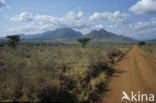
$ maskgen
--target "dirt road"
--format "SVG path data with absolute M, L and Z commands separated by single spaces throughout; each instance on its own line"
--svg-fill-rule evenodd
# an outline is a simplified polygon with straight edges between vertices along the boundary
M 142 54 L 141 53 L 139 47 L 135 46 L 134 46 L 120 62 L 116 64 L 116 67 L 115 67 L 117 71 L 116 72 L 112 78 L 108 89 L 109 89 L 107 93 L 105 94 L 104 94 L 102 102 L 105 103 L 121 103 L 121 101 L 122 95 L 123 97 L 122 91 L 125 91 L 129 96 L 131 93 L 131 91 L 134 91 L 134 93 L 138 93 L 139 90 L 140 92 L 140 94 L 149 94 L 151 93 L 155 95 L 155 98 L 156 96 L 156 62 L 155 62 L 150 59 L 149 59 Z M 128 102 L 130 101 L 124 100 L 122 102 Z M 154 103 L 156 102 L 156 98 L 155 99 L 155 101 Z M 147 102 L 143 102 L 141 103 L 145 103 Z

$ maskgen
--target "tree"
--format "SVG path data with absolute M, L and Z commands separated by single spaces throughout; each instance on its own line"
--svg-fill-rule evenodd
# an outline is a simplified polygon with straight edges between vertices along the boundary
M 9 47 L 11 47 L 15 48 L 17 44 L 20 40 L 20 36 L 16 35 L 12 35 L 5 37 L 9 39 L 8 41 L 9 45 Z
M 77 41 L 82 44 L 83 49 L 85 46 L 86 44 L 87 46 L 87 43 L 92 39 L 88 38 L 79 38 Z
M 140 46 L 146 45 L 145 44 L 145 42 L 143 41 L 141 41 L 137 44 Z

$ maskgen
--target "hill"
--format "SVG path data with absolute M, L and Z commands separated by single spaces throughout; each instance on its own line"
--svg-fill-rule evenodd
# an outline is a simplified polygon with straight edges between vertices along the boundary
M 114 41 L 114 43 L 121 42 L 119 43 L 124 42 L 126 43 L 129 42 L 131 43 L 132 42 L 137 42 L 137 40 L 124 36 L 120 35 L 117 35 L 113 33 L 107 31 L 103 29 L 102 29 L 98 31 L 96 30 L 95 30 L 91 32 L 84 36 L 87 37 L 88 37 L 92 39 L 92 41 L 97 42 L 109 42 L 113 43 Z
M 156 43 L 156 39 L 151 39 L 153 40 L 149 40 L 146 42 Z
M 120 35 L 117 35 L 113 33 L 107 31 L 103 29 L 102 29 L 98 31 L 96 30 L 92 31 L 89 33 L 85 35 L 81 34 L 81 33 L 70 28 L 59 28 L 61 29 L 57 29 L 53 31 L 49 31 L 37 34 L 32 35 L 16 34 L 18 35 L 22 38 L 20 39 L 27 40 L 39 40 L 44 41 L 42 40 L 55 41 L 61 42 L 68 41 L 66 42 L 76 41 L 78 38 L 83 37 L 88 37 L 92 39 L 91 42 L 109 43 L 131 43 L 136 42 L 138 41 L 131 38 Z
M 78 38 L 84 36 L 79 32 L 75 31 L 69 28 L 61 28 L 53 31 L 49 31 L 39 34 L 41 36 L 36 38 L 36 39 L 47 40 L 56 40 L 63 41 L 74 40 Z

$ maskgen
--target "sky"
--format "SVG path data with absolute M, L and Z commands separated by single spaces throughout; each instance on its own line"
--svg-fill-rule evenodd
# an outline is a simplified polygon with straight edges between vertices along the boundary
M 22 34 L 31 35 L 51 30 L 55 30 L 59 28 L 71 28 L 75 30 L 79 31 L 85 35 L 93 30 L 97 30 L 104 29 L 115 34 L 122 35 L 130 37 L 141 40 L 153 39 L 156 38 L 156 0 L 0 0 L 0 37 L 3 37 L 7 35 L 18 34 Z

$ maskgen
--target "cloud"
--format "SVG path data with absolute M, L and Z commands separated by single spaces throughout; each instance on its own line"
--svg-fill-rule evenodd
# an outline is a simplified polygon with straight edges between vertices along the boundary
M 23 22 L 32 21 L 29 23 L 33 22 L 33 24 L 28 24 L 31 25 L 33 26 L 34 29 L 35 27 L 40 29 L 38 30 L 54 30 L 54 29 L 66 27 L 81 31 L 81 32 L 86 33 L 92 30 L 97 29 L 105 28 L 107 26 L 105 26 L 101 23 L 99 23 L 93 22 L 100 19 L 101 20 L 105 19 L 105 21 L 116 23 L 122 23 L 127 22 L 127 18 L 128 14 L 122 13 L 118 12 L 120 11 L 116 11 L 113 13 L 109 12 L 101 13 L 95 13 L 89 17 L 85 17 L 84 18 L 82 10 L 76 13 L 72 11 L 68 11 L 63 17 L 58 17 L 47 15 L 32 15 L 32 14 L 27 12 L 23 12 L 19 15 L 15 17 L 11 17 L 10 20 L 12 21 L 19 22 Z M 22 29 L 23 31 L 31 26 L 24 26 Z M 34 26 L 35 23 L 38 26 Z
M 130 6 L 129 10 L 135 13 L 136 14 L 149 14 L 156 13 L 156 0 L 141 0 L 139 1 L 131 7 Z
M 8 5 L 5 7 L 8 9 L 12 8 Z
M 81 11 L 77 12 L 79 13 L 72 12 L 74 11 L 70 11 L 68 12 L 62 17 L 58 17 L 47 15 L 32 15 L 31 13 L 23 12 L 19 15 L 15 17 L 11 17 L 10 20 L 14 22 L 29 22 L 24 26 L 20 26 L 18 29 L 18 27 L 11 29 L 11 32 L 20 33 L 32 34 L 37 33 L 44 32 L 42 31 L 54 30 L 54 29 L 66 27 L 75 29 L 76 30 L 85 31 L 85 33 L 88 28 L 92 28 L 94 25 L 90 22 L 89 21 L 87 17 L 86 19 L 83 15 L 83 12 Z M 103 26 L 96 26 L 96 28 L 100 28 Z M 27 21 L 32 21 L 30 22 Z M 83 29 L 86 28 L 85 30 Z
M 60 17 L 53 16 L 47 15 L 33 15 L 30 13 L 24 12 L 19 15 L 15 17 L 10 17 L 10 20 L 16 22 L 14 21 L 18 22 L 25 21 L 25 22 L 30 21 L 23 26 L 18 26 L 13 28 L 9 30 L 10 33 L 14 32 L 16 34 L 22 33 L 27 34 L 34 34 L 39 33 L 50 30 L 54 30 L 58 28 L 62 28 L 66 27 L 71 28 L 75 30 L 81 31 L 83 33 L 87 33 L 91 31 L 91 30 L 104 28 L 104 25 L 102 24 L 95 24 L 90 21 L 88 17 L 84 17 L 82 11 L 80 11 L 76 13 L 72 11 L 68 11 L 64 16 Z M 28 14 L 30 15 L 27 15 Z M 25 16 L 26 15 L 28 16 Z
M 152 18 L 148 21 L 140 22 L 142 21 L 140 21 L 136 23 L 132 24 L 130 24 L 130 28 L 131 28 L 138 31 L 140 30 L 144 31 L 145 29 L 146 31 L 149 30 L 147 31 L 154 30 L 156 27 L 156 18 Z
M 53 16 L 47 15 L 32 15 L 32 14 L 27 12 L 23 12 L 17 16 L 15 17 L 11 17 L 10 20 L 18 22 L 29 22 L 24 25 L 15 27 L 11 29 L 7 32 L 7 34 L 11 34 L 12 32 L 16 34 L 24 33 L 25 34 L 33 34 L 40 33 L 45 31 L 54 30 L 58 28 L 61 28 L 66 27 L 71 28 L 75 30 L 77 30 L 85 34 L 93 30 L 98 30 L 102 28 L 103 28 L 109 31 L 113 32 L 117 34 L 123 34 L 127 36 L 135 38 L 148 39 L 155 37 L 156 27 L 156 18 L 151 18 L 151 19 L 147 21 L 134 22 L 128 22 L 128 14 L 122 13 L 121 13 L 118 11 L 112 12 L 114 13 L 109 12 L 97 13 L 92 13 L 94 14 L 88 17 L 84 17 L 82 11 L 80 11 L 76 13 L 72 11 L 68 11 L 64 16 L 60 17 Z M 100 22 L 95 22 L 97 21 L 106 21 L 110 23 Z
M 77 30 L 85 34 L 93 30 L 105 29 L 111 32 L 113 32 L 117 34 L 123 34 L 126 36 L 137 38 L 137 39 L 140 38 L 144 39 L 145 38 L 156 37 L 155 35 L 156 31 L 156 18 L 151 18 L 151 19 L 147 21 L 133 22 L 128 22 L 128 14 L 122 13 L 121 13 L 118 11 L 112 12 L 114 13 L 109 12 L 99 13 L 100 14 L 92 13 L 94 14 L 88 17 L 84 17 L 82 10 L 76 13 L 72 11 L 68 11 L 64 16 L 60 17 L 53 16 L 47 15 L 33 15 L 30 13 L 24 12 L 19 15 L 15 17 L 11 17 L 10 20 L 15 21 L 17 21 L 13 23 L 24 21 L 27 23 L 25 24 L 22 23 L 22 26 L 18 26 L 13 28 L 9 30 L 8 31 L 6 34 L 12 34 L 10 33 L 19 34 L 23 33 L 26 34 L 34 34 L 43 32 L 51 30 L 54 30 L 58 28 L 62 28 L 66 27 L 71 28 L 75 30 Z M 100 22 L 95 22 L 98 21 L 102 21 L 100 20 L 109 22 L 110 23 Z
M 19 21 L 17 22 L 23 22 L 32 21 L 33 17 L 31 13 L 27 12 L 22 12 L 21 14 L 15 17 L 11 17 L 10 20 L 15 22 Z
M 83 28 L 89 25 L 89 23 L 87 23 L 87 18 L 86 20 L 83 16 L 83 12 L 81 11 L 77 13 L 72 12 L 74 11 L 69 11 L 65 16 L 61 17 L 57 17 L 46 15 L 38 15 L 34 17 L 35 20 L 39 22 L 39 23 L 45 25 L 43 24 L 54 25 L 57 27 L 66 27 L 78 29 Z
M 128 14 L 124 13 L 120 13 L 120 11 L 116 11 L 113 13 L 109 12 L 105 12 L 99 13 L 101 12 L 95 12 L 94 14 L 89 17 L 90 22 L 91 21 L 95 20 L 104 21 L 108 21 L 118 23 L 123 23 L 127 22 L 127 20 Z
M 129 24 L 129 27 L 126 27 L 132 31 L 129 33 L 131 37 L 135 37 L 137 39 L 149 39 L 156 38 L 156 33 L 155 35 L 156 31 L 156 18 L 150 18 L 150 20 L 142 22 L 143 21 L 141 21 L 134 23 Z
M 44 26 L 40 26 L 36 24 L 30 24 L 28 25 L 18 27 L 20 26 L 18 26 L 10 29 L 8 33 L 9 34 L 13 33 L 16 34 L 29 34 L 29 35 L 33 34 L 40 33 L 44 32 L 44 28 L 45 30 Z M 47 27 L 46 26 L 46 28 L 47 28 Z
M 0 8 L 2 8 L 5 4 L 5 0 L 0 0 Z
M 84 12 L 80 11 L 76 13 L 72 11 L 68 11 L 64 16 L 60 17 L 53 16 L 47 15 L 33 15 L 30 13 L 24 12 L 19 15 L 15 17 L 10 17 L 10 20 L 13 21 L 19 22 L 24 21 L 26 22 L 29 21 L 26 25 L 18 27 L 11 29 L 11 33 L 14 32 L 14 33 L 18 33 L 33 34 L 42 32 L 50 30 L 54 30 L 58 28 L 62 28 L 66 27 L 71 28 L 75 30 L 77 30 L 85 34 L 93 30 L 98 30 L 103 28 L 104 29 L 113 31 L 113 29 L 120 31 L 115 33 L 120 33 L 123 31 L 117 29 L 122 26 L 124 22 L 124 27 L 123 25 L 124 28 L 126 24 L 125 23 L 125 22 L 129 21 L 127 19 L 128 14 L 122 13 L 121 13 L 118 11 L 112 12 L 114 13 L 108 12 L 100 13 L 100 16 L 102 13 L 102 17 L 98 16 L 95 16 L 98 14 L 94 13 L 92 15 L 88 17 L 84 17 L 83 13 Z M 112 26 L 108 27 L 108 24 L 106 24 L 102 22 L 96 22 L 97 20 L 101 20 L 102 18 L 102 21 L 106 21 L 111 23 L 113 25 L 117 25 L 115 28 Z M 26 14 L 30 14 L 30 16 L 23 16 Z M 106 16 L 104 20 L 104 15 Z M 113 28 L 110 29 L 110 27 L 113 27 Z

